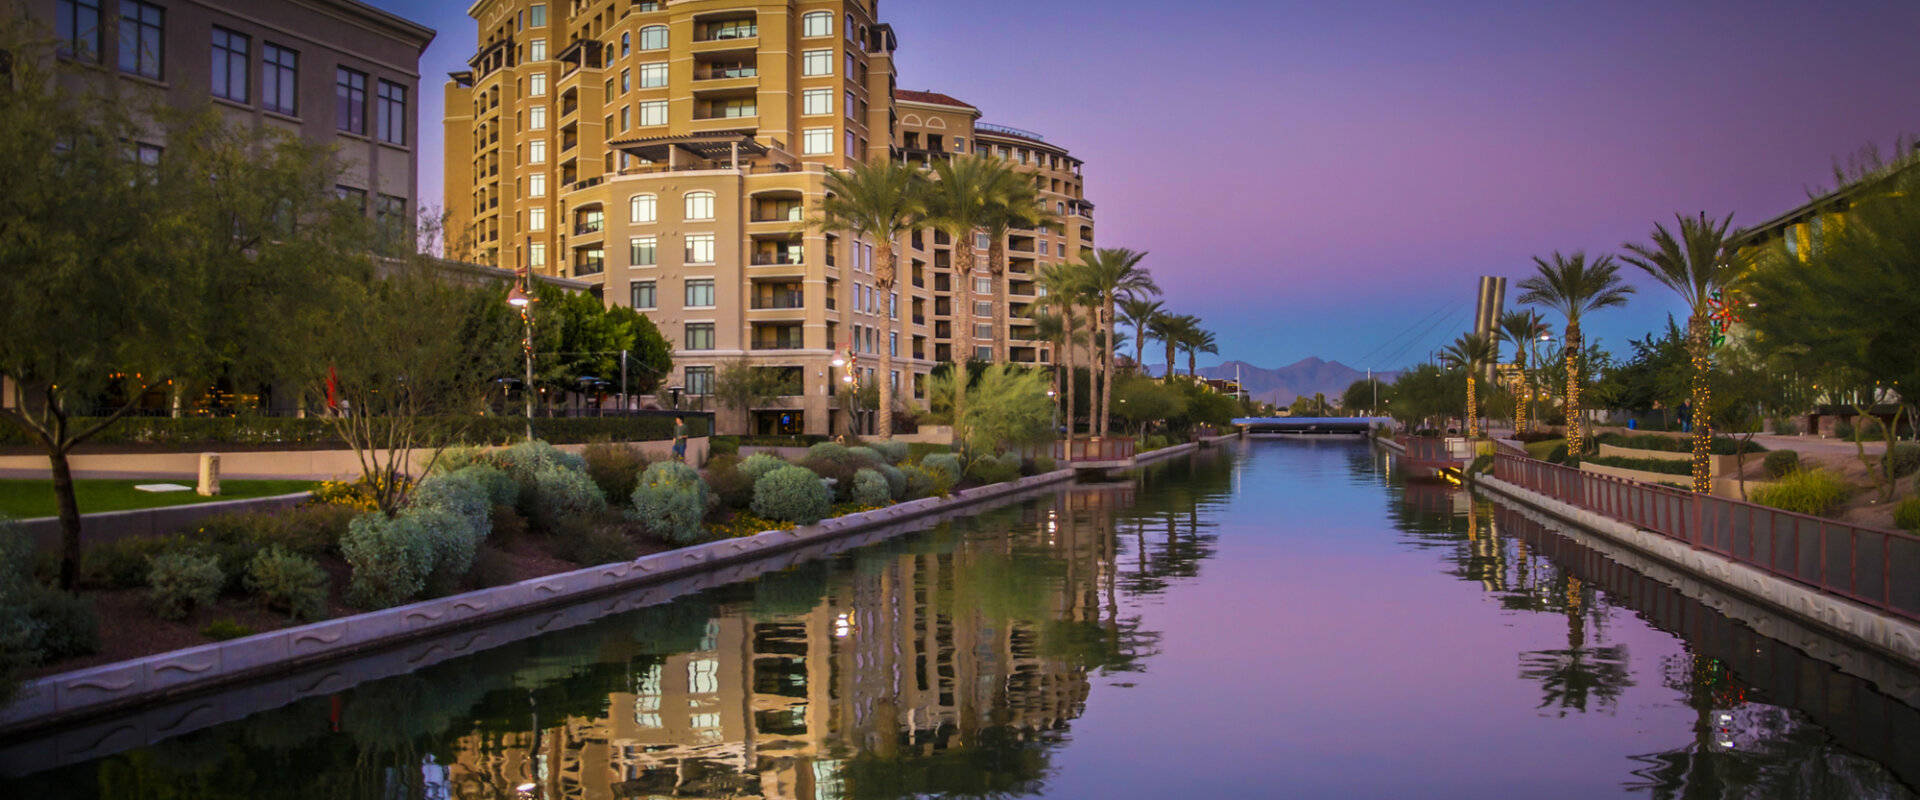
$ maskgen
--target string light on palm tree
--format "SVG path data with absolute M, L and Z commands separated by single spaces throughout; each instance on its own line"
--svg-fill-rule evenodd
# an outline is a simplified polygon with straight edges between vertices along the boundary
M 1581 321 L 1586 314 L 1605 308 L 1625 305 L 1635 288 L 1622 282 L 1618 276 L 1618 268 L 1611 255 L 1603 255 L 1589 262 L 1583 252 L 1577 251 L 1568 256 L 1555 251 L 1548 259 L 1534 257 L 1537 274 L 1521 281 L 1518 287 L 1526 291 L 1520 298 L 1522 304 L 1545 306 L 1566 318 L 1565 343 L 1562 357 L 1567 371 L 1564 404 L 1567 424 L 1567 444 L 1569 453 L 1577 455 L 1582 452 L 1583 440 L 1580 399 L 1581 391 L 1580 363 L 1582 354 Z
M 507 298 L 508 305 L 518 310 L 522 318 L 524 329 L 523 347 L 525 363 L 525 382 L 522 389 L 525 399 L 526 436 L 529 441 L 533 440 L 534 396 L 534 339 L 532 306 L 538 299 L 529 291 L 530 267 L 517 270 L 517 283 L 510 291 Z

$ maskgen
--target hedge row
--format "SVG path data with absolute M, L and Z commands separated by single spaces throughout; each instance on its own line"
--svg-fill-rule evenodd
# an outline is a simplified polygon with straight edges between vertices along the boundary
M 189 449 L 215 445 L 279 445 L 310 449 L 346 446 L 326 420 L 318 418 L 249 417 L 212 418 L 128 417 L 117 422 L 89 440 L 90 444 L 151 446 L 160 449 Z M 582 443 L 603 437 L 618 441 L 654 441 L 672 439 L 675 420 L 669 416 L 642 416 L 638 417 L 595 417 L 535 418 L 534 427 L 537 437 L 552 443 Z M 436 426 L 466 426 L 460 440 L 469 445 L 503 445 L 525 439 L 526 422 L 524 417 L 488 416 L 463 418 L 427 418 L 422 424 Z M 0 426 L 0 446 L 30 446 L 39 444 L 15 426 Z M 711 417 L 691 413 L 686 418 L 691 436 L 708 435 Z M 75 426 L 90 424 L 90 419 L 74 419 Z
M 1691 461 L 1618 457 L 1588 456 L 1583 463 L 1662 474 L 1681 475 L 1691 475 Z
M 1594 439 L 1597 443 L 1632 449 L 1686 453 L 1692 451 L 1691 439 L 1649 435 L 1628 435 L 1613 433 L 1604 433 Z M 1766 452 L 1766 448 L 1756 442 L 1739 440 L 1728 436 L 1715 436 L 1711 441 L 1711 454 L 1716 455 L 1736 455 L 1743 446 L 1745 451 L 1750 454 Z

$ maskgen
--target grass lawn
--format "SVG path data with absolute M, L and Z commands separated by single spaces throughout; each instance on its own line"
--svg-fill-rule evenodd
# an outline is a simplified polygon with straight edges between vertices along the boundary
M 1565 444 L 1565 439 L 1552 439 L 1523 444 L 1530 457 L 1544 462 L 1556 447 Z
M 137 480 L 80 480 L 76 482 L 76 498 L 81 513 L 140 509 L 272 496 L 311 490 L 316 484 L 310 481 L 290 480 L 225 480 L 221 481 L 222 495 L 206 499 L 192 491 L 176 492 L 145 492 L 133 488 L 139 484 L 172 483 L 191 486 L 194 480 L 141 479 Z M 52 516 L 58 513 L 51 480 L 0 479 L 0 514 L 17 519 Z

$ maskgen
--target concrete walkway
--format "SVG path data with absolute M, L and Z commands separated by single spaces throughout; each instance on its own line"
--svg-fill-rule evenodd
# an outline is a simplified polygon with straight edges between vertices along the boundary
M 1785 435 L 1759 434 L 1754 437 L 1753 441 L 1771 450 L 1792 450 L 1805 454 L 1838 455 L 1855 455 L 1859 452 L 1855 443 L 1836 438 L 1824 438 L 1807 435 Z M 1863 444 L 1868 455 L 1883 453 L 1886 448 L 1886 442 L 1868 442 Z

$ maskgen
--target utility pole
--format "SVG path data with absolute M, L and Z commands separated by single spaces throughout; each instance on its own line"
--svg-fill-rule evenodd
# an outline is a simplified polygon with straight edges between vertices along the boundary
M 628 350 L 624 348 L 621 352 L 621 410 L 623 414 L 629 410 L 628 385 Z

